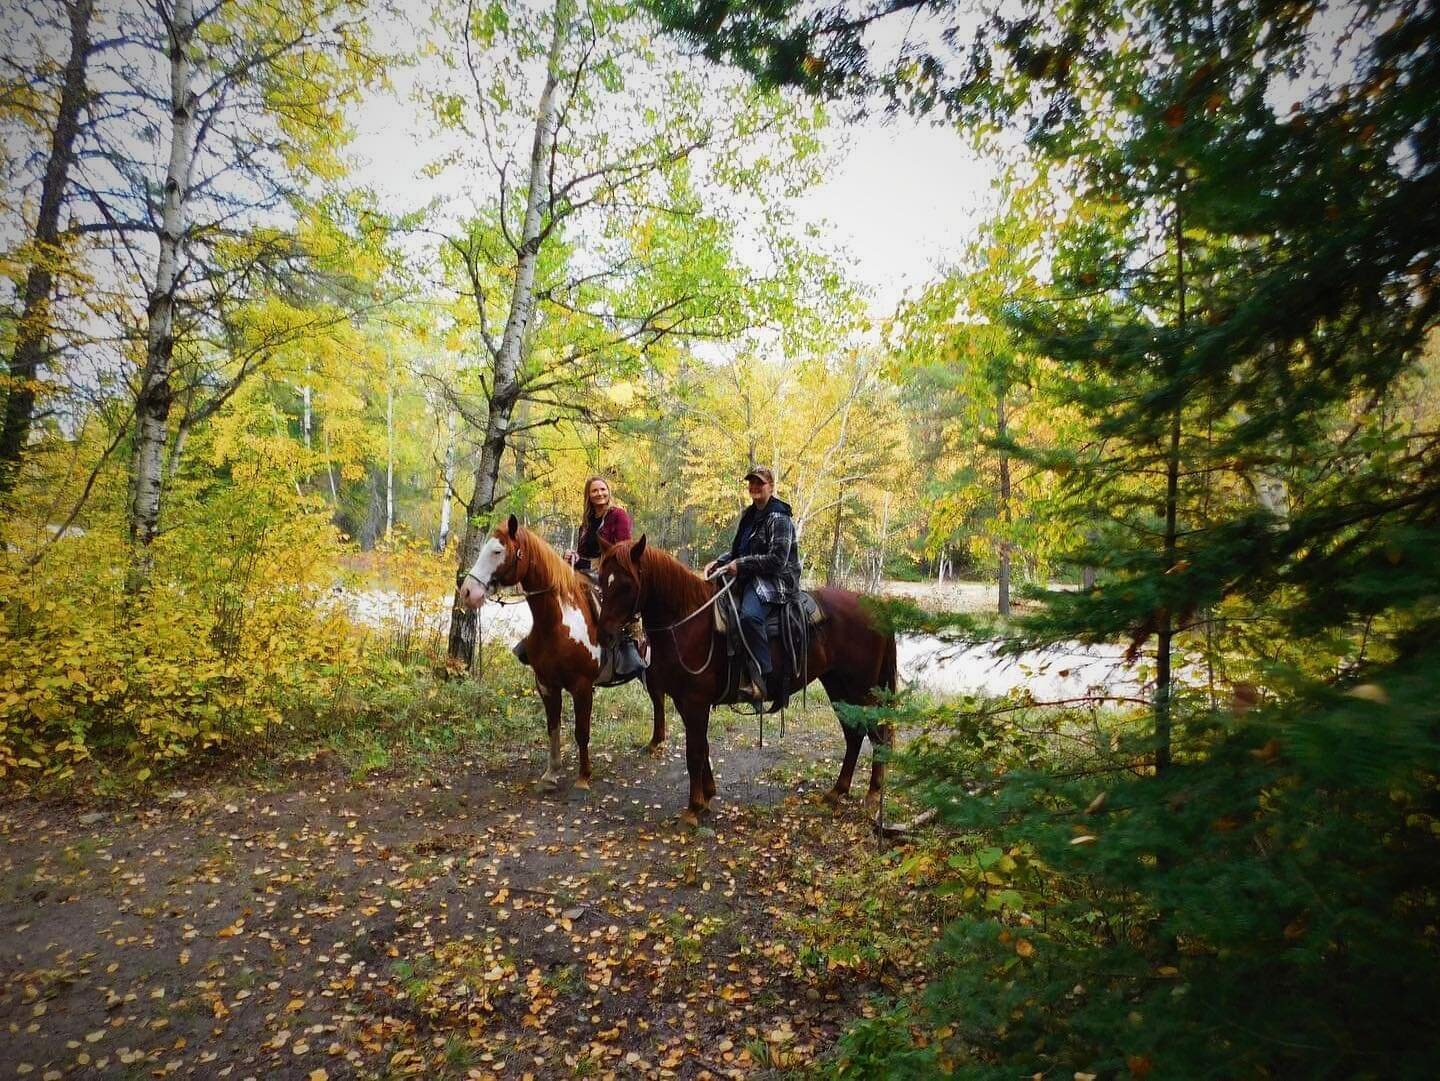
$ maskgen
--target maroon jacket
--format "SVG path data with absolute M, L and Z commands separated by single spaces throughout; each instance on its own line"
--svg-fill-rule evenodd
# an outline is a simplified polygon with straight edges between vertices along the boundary
M 632 538 L 632 522 L 627 510 L 617 505 L 612 505 L 598 523 L 589 513 L 581 525 L 576 547 L 578 569 L 591 569 L 593 561 L 598 561 L 601 554 L 601 539 L 610 545 Z

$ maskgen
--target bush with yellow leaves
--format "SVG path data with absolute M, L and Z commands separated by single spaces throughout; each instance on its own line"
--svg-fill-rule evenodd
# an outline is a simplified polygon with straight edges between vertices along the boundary
M 80 766 L 143 780 L 178 760 L 221 745 L 237 748 L 271 742 L 293 729 L 331 716 L 341 695 L 367 694 L 404 674 L 330 599 L 338 543 L 323 501 L 299 493 L 290 470 L 278 466 L 263 444 L 250 439 L 243 454 L 226 454 L 229 483 L 216 483 L 214 473 L 175 481 L 162 533 L 153 546 L 154 569 L 147 590 L 131 595 L 124 588 L 131 557 L 123 526 L 123 477 L 108 477 L 98 486 L 87 509 L 84 532 L 47 539 L 44 521 L 11 520 L 0 556 L 0 776 L 22 785 L 70 779 Z

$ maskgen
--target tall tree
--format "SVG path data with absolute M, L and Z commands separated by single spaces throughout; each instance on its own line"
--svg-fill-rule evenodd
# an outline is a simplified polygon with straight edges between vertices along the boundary
M 479 146 L 479 168 L 492 172 L 498 193 L 469 224 L 446 238 L 447 255 L 460 269 L 480 354 L 472 374 L 481 386 L 482 408 L 455 396 L 454 405 L 478 433 L 478 455 L 467 500 L 467 522 L 459 547 L 457 579 L 473 563 L 501 494 L 502 460 L 529 427 L 555 424 L 557 412 L 579 413 L 593 386 L 667 337 L 730 334 L 749 318 L 746 305 L 726 307 L 719 298 L 738 281 L 726 226 L 706 211 L 686 167 L 695 150 L 708 147 L 714 173 L 731 186 L 759 187 L 739 159 L 745 143 L 753 144 L 781 106 L 747 90 L 708 99 L 703 86 L 663 66 L 634 11 L 598 1 L 558 0 L 551 10 L 506 12 L 469 6 L 458 26 L 442 18 L 442 30 L 466 42 L 461 92 L 439 88 L 433 100 L 441 123 L 465 132 Z M 448 641 L 452 657 L 464 661 L 472 648 L 474 618 L 458 604 Z M 813 153 L 804 138 L 796 138 L 770 168 Z M 524 402 L 542 406 L 520 426 L 516 418 Z M 516 89 L 525 85 L 534 96 L 522 106 Z M 734 110 L 722 124 L 722 99 Z M 803 133 L 810 121 L 794 119 Z
M 162 462 L 167 439 L 171 394 L 170 378 L 174 349 L 174 312 L 181 246 L 187 227 L 187 194 L 191 188 L 195 150 L 192 143 L 198 97 L 191 85 L 192 69 L 191 47 L 197 29 L 190 0 L 176 0 L 167 17 L 171 126 L 158 235 L 159 251 L 149 292 L 146 351 L 136 399 L 136 430 L 133 454 L 130 520 L 130 539 L 137 549 L 137 576 L 148 577 L 149 547 L 158 530 L 163 483 Z
M 29 244 L 29 257 L 15 339 L 8 365 L 8 387 L 0 433 L 0 497 L 12 490 L 29 436 L 36 403 L 36 384 L 47 351 L 52 293 L 57 265 L 65 259 L 59 242 L 62 234 L 61 211 L 75 157 L 76 143 L 88 92 L 87 73 L 92 44 L 91 33 L 94 0 L 75 0 L 62 6 L 68 20 L 68 56 L 64 64 L 55 112 L 49 125 L 50 143 L 43 171 L 38 208 Z
M 363 9 L 351 0 L 318 0 L 295 9 L 271 5 L 194 7 L 191 0 L 157 3 L 150 21 L 137 20 L 129 29 L 124 75 L 131 90 L 153 76 L 152 49 L 164 57 L 166 95 L 117 93 L 122 102 L 101 132 L 95 163 L 76 182 L 96 209 L 95 231 L 114 237 L 118 272 L 145 274 L 144 358 L 135 388 L 135 422 L 131 462 L 130 534 L 135 550 L 134 585 L 142 585 L 149 573 L 149 548 L 159 529 L 177 364 L 191 359 L 203 333 L 226 336 L 225 316 L 308 261 L 304 222 L 316 200 L 305 197 L 308 178 L 341 175 L 338 153 L 346 134 L 339 113 L 364 81 L 378 76 L 378 58 L 370 53 Z M 236 364 L 212 397 L 216 407 L 275 352 L 264 345 Z M 153 132 L 164 132 L 164 176 L 154 178 L 133 151 Z M 193 386 L 215 386 L 212 374 L 193 371 Z M 146 103 L 164 101 L 165 119 L 147 114 Z M 331 312 L 321 317 L 333 324 L 343 317 Z M 282 331 L 272 345 L 289 340 Z
M 1055 768 L 1036 770 L 1030 739 L 1004 735 L 1006 715 L 983 711 L 958 720 L 946 754 L 922 746 L 918 767 L 943 818 L 988 833 L 1001 852 L 1037 855 L 1045 867 L 1010 913 L 967 912 L 944 940 L 953 960 L 928 1001 L 933 1018 L 957 1024 L 993 1074 L 1075 1071 L 1168 1075 L 1423 1076 L 1438 1047 L 1422 1003 L 1440 994 L 1431 930 L 1437 917 L 1436 838 L 1429 825 L 1440 758 L 1433 701 L 1440 688 L 1436 550 L 1440 545 L 1440 444 L 1432 431 L 1396 421 L 1440 309 L 1440 115 L 1440 11 L 1431 2 L 1227 5 L 1173 1 L 997 6 L 964 28 L 958 4 L 879 4 L 676 4 L 676 22 L 769 79 L 841 91 L 870 74 L 899 102 L 1017 131 L 1065 189 L 1073 210 L 1055 247 L 1051 294 L 1018 304 L 1009 322 L 1028 351 L 1057 361 L 1090 425 L 1088 443 L 1033 456 L 1065 478 L 1099 578 L 1094 589 L 1057 594 L 1024 630 L 1029 644 L 1064 640 L 1157 642 L 1155 696 L 1143 741 L 1051 752 Z M 1212 666 L 1179 671 L 1173 652 L 1183 642 L 1217 652 L 1218 679 L 1237 684 L 1234 714 L 1186 690 Z M 907 8 L 956 32 L 907 34 L 899 53 L 872 54 L 863 35 L 874 19 Z M 877 1071 L 925 1076 L 943 1067 L 939 1040 L 917 1052 L 907 1032 Z M 1256 476 L 1281 478 L 1291 498 L 1282 517 L 1255 493 Z M 1113 904 L 1123 914 L 1119 935 L 1086 935 L 1085 921 Z M 858 1036 L 850 1050 L 884 1048 L 872 1029 Z
M 980 564 L 998 575 L 998 613 L 1009 616 L 1012 563 L 1018 556 L 1035 574 L 1046 575 L 1059 550 L 1062 528 L 1041 513 L 1053 491 L 1049 476 L 1014 456 L 1015 446 L 1061 443 L 1076 435 L 1071 413 L 1059 407 L 1046 385 L 1055 378 L 1045 360 L 1026 351 L 1007 321 L 1020 303 L 1046 294 L 1039 271 L 1054 229 L 1043 183 L 1021 181 L 1012 171 L 999 182 L 1006 204 L 982 228 L 952 269 L 897 311 L 893 329 L 892 375 L 908 387 L 907 406 L 930 420 L 912 428 L 917 454 L 935 467 L 929 493 L 928 547 L 935 552 L 955 544 L 966 545 Z

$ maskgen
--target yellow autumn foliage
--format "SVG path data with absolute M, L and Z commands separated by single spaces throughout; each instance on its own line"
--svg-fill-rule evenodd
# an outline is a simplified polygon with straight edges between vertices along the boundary
M 401 674 L 331 596 L 339 547 L 328 509 L 312 497 L 298 495 L 284 441 L 264 439 L 265 417 L 256 417 L 250 425 L 218 423 L 208 445 L 196 448 L 233 478 L 229 484 L 176 482 L 174 500 L 154 549 L 155 570 L 149 591 L 133 598 L 123 590 L 130 555 L 116 504 L 123 493 L 118 483 L 102 486 L 84 532 L 52 541 L 32 566 L 33 544 L 19 544 L 0 552 L 0 776 L 21 783 L 69 778 L 88 759 L 97 770 L 124 767 L 143 779 L 175 760 L 224 745 L 244 747 L 324 716 L 342 694 L 368 694 Z M 8 537 L 44 537 L 44 525 L 11 522 Z

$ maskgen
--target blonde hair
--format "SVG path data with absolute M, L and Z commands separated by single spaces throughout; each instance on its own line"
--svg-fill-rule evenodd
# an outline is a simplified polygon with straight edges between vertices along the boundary
M 584 525 L 589 522 L 592 513 L 589 496 L 589 491 L 594 482 L 599 481 L 605 485 L 610 498 L 608 509 L 617 505 L 614 499 L 613 489 L 606 477 L 602 475 L 593 475 L 586 480 L 582 493 L 582 511 L 581 524 L 583 529 Z

